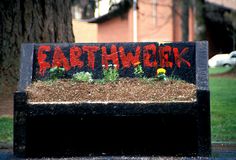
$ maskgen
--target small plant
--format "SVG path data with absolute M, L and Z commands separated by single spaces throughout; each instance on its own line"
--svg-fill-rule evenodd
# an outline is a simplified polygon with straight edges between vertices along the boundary
M 166 70 L 164 68 L 161 68 L 157 69 L 157 76 L 158 80 L 165 80 L 163 81 L 167 80 L 166 74 Z
M 172 74 L 169 78 L 168 76 L 168 80 L 173 80 L 180 81 L 184 81 L 182 80 L 177 76 L 173 75 Z
M 58 78 L 62 78 L 64 76 L 65 70 L 63 67 L 54 67 L 49 70 L 50 78 L 53 80 L 57 80 Z
M 135 66 L 134 71 L 135 76 L 140 78 L 143 77 L 144 72 L 141 65 L 139 61 L 135 63 L 134 64 L 134 68 Z
M 103 79 L 108 82 L 111 81 L 109 82 L 113 82 L 117 80 L 119 76 L 119 73 L 116 67 L 116 65 L 110 65 L 112 64 L 108 65 L 108 66 L 107 70 L 103 64 L 103 77 L 104 75 Z
M 80 73 L 73 74 L 73 75 L 72 79 L 76 81 L 87 82 L 93 82 L 92 75 L 91 73 L 87 72 L 78 72 Z

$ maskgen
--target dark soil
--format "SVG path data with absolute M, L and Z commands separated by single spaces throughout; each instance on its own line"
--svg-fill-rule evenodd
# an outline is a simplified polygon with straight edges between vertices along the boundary
M 157 102 L 174 101 L 196 101 L 196 88 L 194 84 L 187 83 L 183 81 L 172 80 L 170 81 L 155 81 L 132 78 L 123 78 L 115 82 L 97 83 L 99 82 L 92 83 L 80 82 L 76 82 L 67 79 L 59 80 L 53 82 L 43 81 L 39 81 L 35 82 L 26 89 L 28 96 L 30 102 L 61 102 L 65 101 L 74 102 L 97 101 L 114 101 L 119 102 L 142 101 L 153 101 Z

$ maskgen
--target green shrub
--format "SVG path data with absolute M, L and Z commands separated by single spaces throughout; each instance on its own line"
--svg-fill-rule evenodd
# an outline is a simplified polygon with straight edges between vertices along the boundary
M 74 81 L 89 82 L 93 82 L 92 75 L 91 73 L 87 72 L 78 72 L 80 73 L 73 74 L 72 80 L 73 79 Z
M 54 67 L 49 70 L 50 75 L 50 79 L 52 80 L 56 80 L 63 77 L 65 72 L 65 69 L 62 67 Z
M 144 72 L 142 67 L 139 63 L 136 67 L 135 65 L 134 72 L 135 76 L 140 78 L 144 76 Z
M 108 69 L 106 69 L 103 65 L 103 77 L 104 75 L 103 79 L 107 82 L 113 82 L 117 80 L 119 76 L 119 73 L 115 65 L 108 65 Z

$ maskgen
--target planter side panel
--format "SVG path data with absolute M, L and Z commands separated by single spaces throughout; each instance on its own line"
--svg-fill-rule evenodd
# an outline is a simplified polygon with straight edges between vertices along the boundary
M 20 71 L 20 75 L 18 87 L 18 91 L 24 92 L 25 88 L 29 85 L 30 85 L 32 81 L 33 69 L 34 63 L 33 65 L 34 59 L 34 44 L 30 43 L 26 43 L 22 44 L 21 48 Z
M 196 77 L 197 93 L 198 113 L 198 119 L 197 117 L 198 123 L 198 134 L 199 138 L 198 139 L 198 143 L 199 147 L 198 148 L 198 154 L 201 156 L 207 156 L 211 155 L 211 133 L 210 112 L 210 96 L 208 74 L 208 42 L 206 41 L 198 41 L 200 42 L 196 42 Z
M 197 118 L 198 124 L 198 147 L 198 152 L 199 156 L 210 156 L 211 154 L 211 132 L 210 113 L 210 92 L 206 90 L 198 90 L 197 94 L 198 102 L 198 114 Z
M 135 156 L 139 155 L 146 156 L 155 156 L 159 155 L 168 156 L 196 156 L 198 151 L 197 134 L 197 122 L 195 116 L 188 114 L 169 114 L 163 114 L 135 116 L 119 116 L 97 115 L 65 115 L 43 116 L 38 116 L 28 117 L 27 122 L 28 124 L 27 133 L 29 133 L 27 137 L 27 155 L 31 157 L 52 157 L 89 156 L 87 155 L 98 156 L 104 155 L 109 156 Z
M 26 155 L 26 128 L 27 108 L 27 102 L 26 93 L 24 92 L 15 92 L 14 97 L 14 136 L 13 134 L 14 140 L 14 144 L 13 142 L 14 150 L 14 155 L 18 157 L 25 157 Z

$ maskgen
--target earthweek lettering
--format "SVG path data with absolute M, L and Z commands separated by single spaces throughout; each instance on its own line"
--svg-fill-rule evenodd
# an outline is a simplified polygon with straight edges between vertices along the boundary
M 153 43 L 144 45 L 136 45 L 134 51 L 127 51 L 127 47 L 120 45 L 111 44 L 108 51 L 107 45 L 85 45 L 79 46 L 75 44 L 69 47 L 68 54 L 63 50 L 60 45 L 54 46 L 52 51 L 52 45 L 43 45 L 39 46 L 36 55 L 37 62 L 39 66 L 39 76 L 43 76 L 47 70 L 56 66 L 59 67 L 64 67 L 66 71 L 68 71 L 76 67 L 80 69 L 87 65 L 88 69 L 94 70 L 95 67 L 96 55 L 101 53 L 102 58 L 100 65 L 105 65 L 106 68 L 108 68 L 109 63 L 112 62 L 112 64 L 116 65 L 117 69 L 122 68 L 127 68 L 134 67 L 136 62 L 141 62 L 144 67 L 153 67 L 172 68 L 175 64 L 179 69 L 183 64 L 190 68 L 191 66 L 190 62 L 182 57 L 187 54 L 190 48 L 185 47 L 181 50 L 176 47 L 172 47 L 168 45 L 162 46 L 157 46 Z M 86 53 L 87 59 L 85 60 L 80 58 Z M 173 58 L 168 58 L 173 55 Z M 142 58 L 140 57 L 142 53 Z

